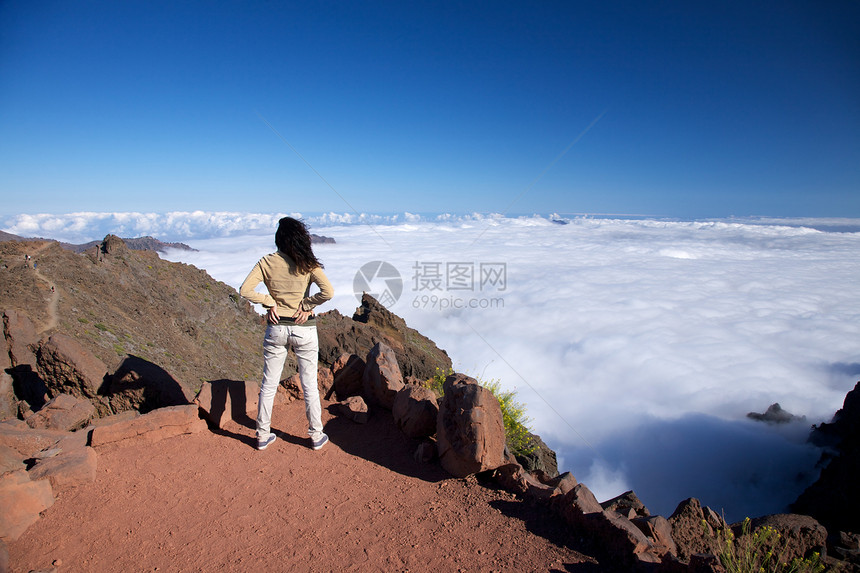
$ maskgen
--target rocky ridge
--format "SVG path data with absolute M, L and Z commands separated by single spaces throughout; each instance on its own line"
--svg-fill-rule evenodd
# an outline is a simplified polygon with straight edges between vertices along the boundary
M 247 417 L 256 407 L 256 376 L 245 376 L 236 369 L 243 359 L 222 363 L 218 372 L 194 384 L 191 377 L 176 374 L 171 365 L 129 353 L 108 363 L 100 357 L 105 345 L 88 333 L 64 330 L 76 325 L 64 315 L 81 316 L 77 306 L 62 304 L 47 292 L 6 297 L 24 284 L 36 289 L 41 282 L 95 313 L 85 282 L 98 293 L 109 286 L 97 278 L 108 274 L 125 289 L 122 294 L 140 298 L 156 284 L 167 286 L 167 278 L 193 278 L 201 271 L 129 251 L 122 240 L 111 236 L 76 260 L 67 259 L 50 245 L 0 245 L 5 267 L 0 274 L 4 305 L 4 335 L 7 353 L 1 353 L 0 404 L 0 457 L 3 461 L 0 504 L 12 499 L 0 538 L 15 540 L 53 503 L 53 494 L 94 479 L 98 448 L 131 440 L 153 442 L 181 434 L 196 433 Z M 320 387 L 323 396 L 336 397 L 338 410 L 358 424 L 373 416 L 387 417 L 414 442 L 414 459 L 439 464 L 453 477 L 476 476 L 485 483 L 504 488 L 559 519 L 606 568 L 656 570 L 720 570 L 713 557 L 716 531 L 728 527 L 717 514 L 690 497 L 668 518 L 652 515 L 633 492 L 602 503 L 570 473 L 558 475 L 520 465 L 506 450 L 498 402 L 472 379 L 459 373 L 446 378 L 443 398 L 428 394 L 420 382 L 451 365 L 446 354 L 368 296 L 350 320 L 334 311 L 320 315 L 321 344 Z M 827 531 L 812 517 L 783 514 L 760 522 L 785 533 L 794 556 L 825 548 Z M 258 360 L 260 319 L 227 287 L 222 289 L 202 273 L 200 290 L 218 292 L 223 299 L 199 304 L 232 308 L 226 320 L 244 320 L 255 341 L 240 345 L 250 360 Z M 217 312 L 193 316 L 194 304 L 173 307 L 168 328 L 204 341 L 222 323 Z M 278 398 L 282 404 L 302 397 L 294 371 L 286 367 Z M 853 534 L 843 530 L 830 543 L 851 568 Z M 117 327 L 108 302 L 101 315 L 92 316 L 109 331 Z M 176 319 L 196 327 L 197 336 L 177 328 Z M 140 266 L 164 275 L 158 284 Z

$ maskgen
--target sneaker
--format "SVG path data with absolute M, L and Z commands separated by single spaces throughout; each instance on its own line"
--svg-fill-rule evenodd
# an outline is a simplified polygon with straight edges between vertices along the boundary
M 257 448 L 259 450 L 264 450 L 277 439 L 275 434 L 270 434 L 268 438 L 264 439 L 258 439 L 258 443 Z
M 328 443 L 329 439 L 327 435 L 323 433 L 320 438 L 320 439 L 312 441 L 313 446 L 313 450 L 318 450 L 325 446 Z

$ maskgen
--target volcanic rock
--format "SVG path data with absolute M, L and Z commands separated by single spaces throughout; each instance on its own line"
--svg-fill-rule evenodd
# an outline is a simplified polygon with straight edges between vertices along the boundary
M 857 476 L 860 476 L 860 381 L 846 396 L 842 407 L 835 415 L 831 423 L 819 425 L 813 429 L 810 439 L 813 443 L 831 445 L 833 449 L 825 453 L 819 463 L 827 465 L 822 469 L 819 479 L 806 489 L 791 507 L 791 511 L 812 516 L 832 531 L 860 532 L 860 497 L 857 486 Z
M 556 453 L 546 445 L 538 435 L 529 432 L 529 441 L 535 447 L 530 453 L 517 453 L 515 456 L 516 460 L 528 471 L 541 471 L 551 477 L 559 475 Z
M 20 420 L 9 420 L 0 423 L 0 445 L 6 446 L 18 452 L 26 458 L 30 458 L 40 451 L 52 447 L 59 440 L 70 434 L 64 431 L 45 429 L 30 429 L 25 422 Z
M 823 554 L 828 534 L 826 529 L 816 520 L 809 516 L 793 514 L 776 514 L 750 519 L 750 531 L 754 532 L 762 527 L 768 527 L 778 532 L 783 541 L 786 560 L 790 561 L 794 557 L 802 558 L 808 556 L 813 550 Z M 736 525 L 732 529 L 736 536 L 741 533 L 741 527 Z
M 158 409 L 128 421 L 119 421 L 115 423 L 94 428 L 90 439 L 92 447 L 97 447 L 125 440 L 137 440 L 153 443 L 165 438 L 188 433 L 196 433 L 206 428 L 206 422 L 199 418 L 197 405 L 192 404 L 183 406 L 174 406 Z
M 351 319 L 343 316 L 336 310 L 325 312 L 317 317 L 320 346 L 320 361 L 331 366 L 343 353 L 366 356 L 376 343 L 383 342 L 393 350 L 403 377 L 414 376 L 421 380 L 429 380 L 436 372 L 438 367 L 448 372 L 452 365 L 450 358 L 445 351 L 438 348 L 434 342 L 419 332 L 407 326 L 403 319 L 389 311 L 369 295 L 364 294 L 361 303 Z
M 36 365 L 36 357 L 33 350 L 38 346 L 38 336 L 31 320 L 24 312 L 9 309 L 3 312 L 3 326 L 8 352 L 8 356 L 11 361 L 11 366 L 16 367 L 23 365 L 30 365 L 35 371 Z
M 357 355 L 344 353 L 339 356 L 331 367 L 331 371 L 333 375 L 334 390 L 339 400 L 343 400 L 351 396 L 356 396 L 362 393 L 363 385 L 363 376 L 366 364 L 362 358 Z
M 367 405 L 361 396 L 350 396 L 343 401 L 338 403 L 338 406 L 341 413 L 356 423 L 363 424 L 368 421 L 369 414 L 369 410 Z
M 627 515 L 631 510 L 633 513 L 633 517 L 648 517 L 651 515 L 649 510 L 633 491 L 628 491 L 616 497 L 601 503 L 602 509 L 615 511 L 623 515 Z
M 39 373 L 52 393 L 66 393 L 80 398 L 89 399 L 97 398 L 99 390 L 104 382 L 107 371 L 105 364 L 81 345 L 77 340 L 63 333 L 55 333 L 39 347 L 38 357 Z M 95 403 L 96 407 L 102 413 L 110 413 L 106 405 Z
M 708 506 L 703 507 L 697 498 L 688 498 L 679 504 L 669 520 L 672 527 L 672 537 L 676 544 L 678 558 L 685 562 L 690 560 L 691 555 L 698 553 L 705 553 L 718 554 L 720 547 L 717 538 L 718 531 L 728 527 L 724 520 Z
M 462 382 L 449 384 L 450 375 L 445 383 L 446 391 L 440 406 L 437 422 L 437 444 L 440 463 L 445 470 L 457 477 L 464 477 L 471 474 L 497 468 L 505 463 L 505 433 L 501 410 L 498 401 L 490 391 L 476 384 Z
M 553 501 L 553 506 L 556 512 L 575 530 L 588 527 L 587 515 L 602 513 L 603 509 L 594 495 L 586 485 L 580 483 L 575 486 L 563 496 L 556 497 Z
M 437 402 L 437 398 L 434 392 L 428 388 L 415 385 L 406 385 L 396 393 L 392 411 L 395 423 L 409 438 L 419 438 L 432 436 L 436 431 L 436 427 L 439 408 Z
M 394 352 L 386 343 L 378 342 L 371 350 L 366 359 L 366 365 L 363 376 L 363 396 L 372 404 L 379 405 L 389 410 L 393 409 L 396 393 L 404 387 L 402 375 Z
M 54 492 L 58 493 L 82 484 L 94 482 L 96 478 L 98 457 L 94 449 L 90 447 L 82 447 L 56 452 L 51 452 L 43 458 L 37 458 L 35 465 L 28 471 L 32 479 L 49 479 Z
M 87 400 L 82 400 L 68 394 L 59 394 L 48 402 L 38 411 L 26 419 L 27 425 L 32 428 L 51 429 L 70 431 L 83 428 L 95 414 L 95 407 Z
M 774 403 L 768 407 L 764 413 L 749 412 L 746 417 L 755 420 L 765 422 L 769 424 L 782 424 L 797 421 L 802 422 L 806 420 L 805 416 L 797 416 L 788 412 L 781 407 L 779 403 Z
M 0 521 L 0 540 L 9 541 L 15 541 L 27 528 L 38 520 L 41 512 L 53 505 L 54 498 L 50 482 L 46 480 L 32 481 L 26 471 L 21 470 L 8 473 L 0 476 L 0 513 L 3 517 Z

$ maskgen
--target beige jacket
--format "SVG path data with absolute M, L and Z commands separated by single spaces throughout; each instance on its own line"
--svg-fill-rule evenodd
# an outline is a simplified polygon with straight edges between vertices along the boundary
M 289 256 L 279 251 L 264 257 L 258 261 L 240 287 L 240 295 L 252 302 L 260 304 L 266 308 L 270 308 L 276 305 L 281 316 L 291 316 L 300 308 L 305 311 L 311 311 L 318 305 L 333 298 L 334 290 L 322 268 L 318 267 L 307 274 L 300 274 L 295 263 Z M 310 297 L 309 293 L 311 283 L 316 284 L 321 291 Z M 266 286 L 268 294 L 259 293 L 255 289 L 262 281 Z

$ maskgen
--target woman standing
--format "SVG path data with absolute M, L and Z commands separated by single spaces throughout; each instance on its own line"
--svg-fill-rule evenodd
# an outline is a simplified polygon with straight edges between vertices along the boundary
M 328 442 L 328 436 L 322 431 L 321 406 L 317 382 L 317 371 L 319 344 L 313 308 L 333 298 L 334 290 L 323 270 L 323 266 L 312 252 L 310 235 L 304 223 L 289 217 L 280 218 L 275 240 L 278 251 L 259 260 L 241 286 L 240 291 L 241 296 L 268 309 L 267 314 L 268 323 L 263 344 L 264 370 L 260 391 L 256 424 L 257 448 L 262 451 L 277 439 L 271 431 L 271 416 L 274 399 L 289 348 L 293 349 L 296 354 L 313 450 L 318 450 Z M 261 282 L 265 284 L 268 294 L 259 293 L 255 289 Z M 309 297 L 311 283 L 319 286 L 319 292 Z

